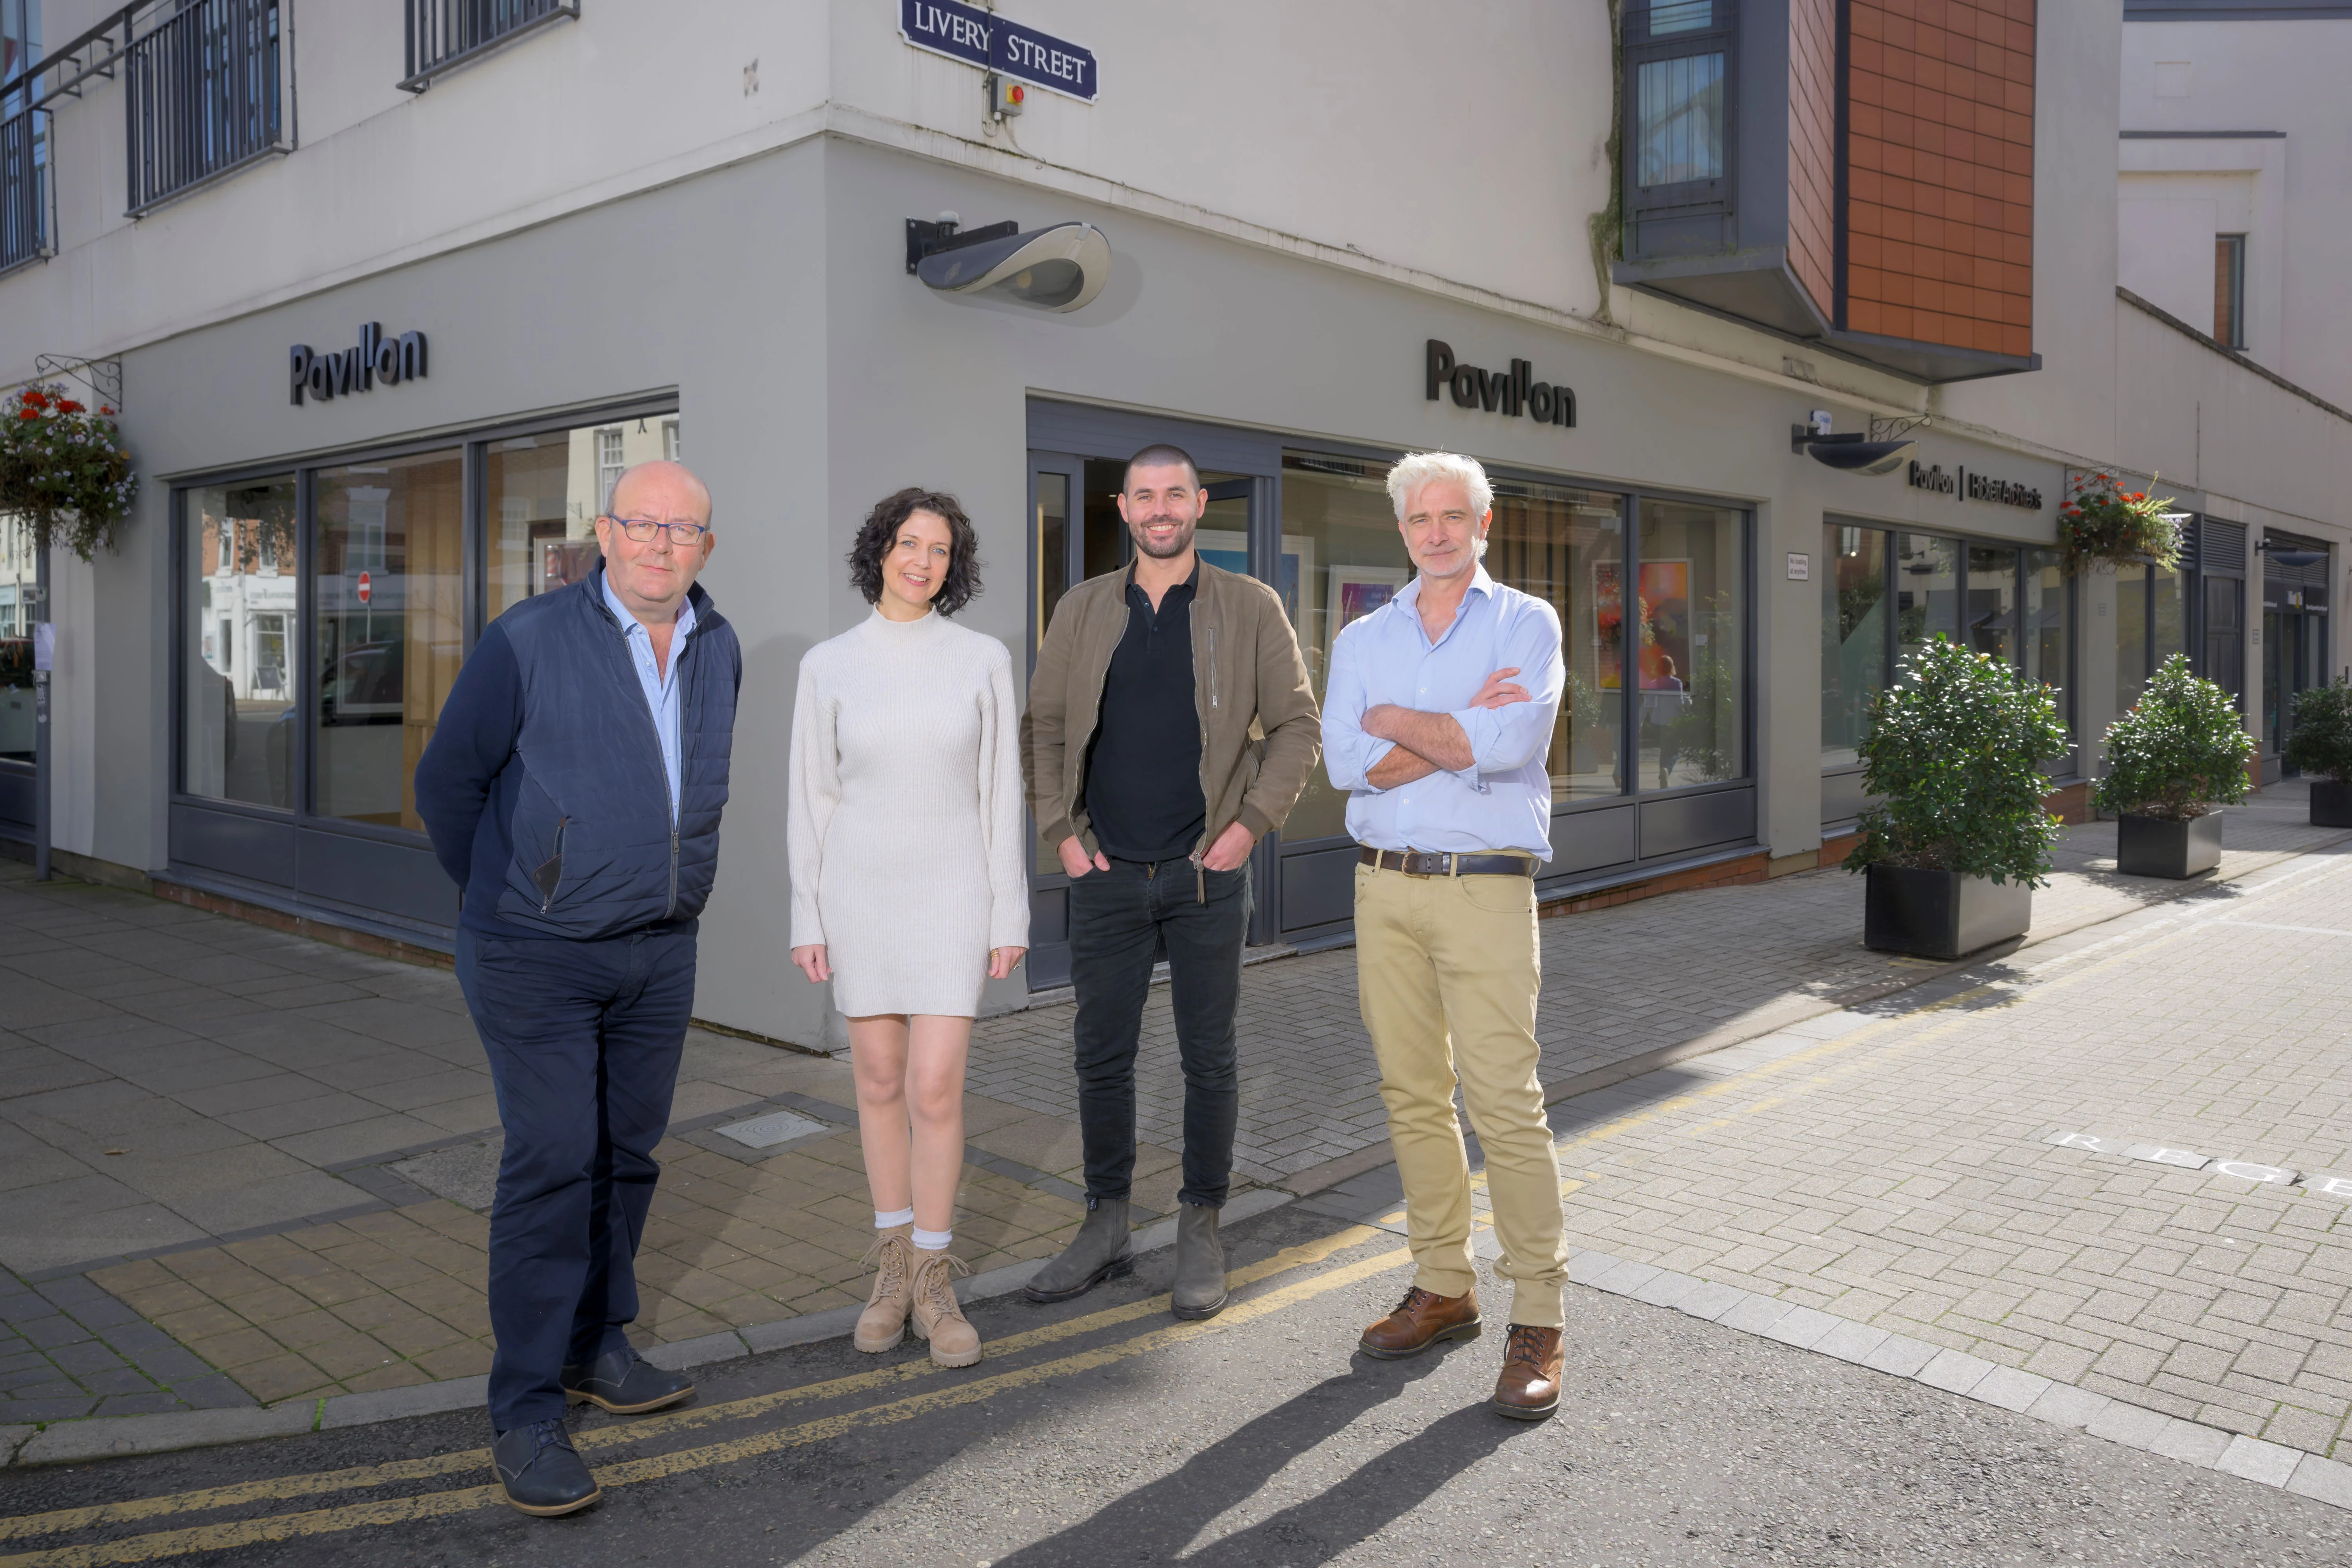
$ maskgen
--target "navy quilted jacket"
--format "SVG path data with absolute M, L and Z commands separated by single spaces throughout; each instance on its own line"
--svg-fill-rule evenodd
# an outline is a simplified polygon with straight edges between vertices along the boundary
M 671 657 L 678 662 L 682 789 L 674 828 L 658 738 L 620 625 L 604 601 L 602 563 L 583 582 L 518 603 L 489 626 L 459 672 L 415 777 L 415 802 L 441 864 L 463 889 L 461 925 L 490 935 L 586 940 L 691 923 L 703 909 L 714 881 L 721 813 L 726 801 L 741 654 L 733 631 L 698 585 L 690 590 L 697 623 Z

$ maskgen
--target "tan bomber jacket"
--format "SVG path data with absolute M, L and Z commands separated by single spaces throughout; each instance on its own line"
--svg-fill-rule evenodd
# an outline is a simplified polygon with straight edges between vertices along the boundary
M 1261 838 L 1287 818 L 1320 755 L 1319 716 L 1296 637 L 1281 600 L 1270 586 L 1202 561 L 1191 617 L 1195 705 L 1202 727 L 1201 785 L 1207 806 L 1205 833 L 1193 853 L 1202 854 L 1236 819 Z M 1108 667 L 1128 624 L 1129 568 L 1087 579 L 1059 602 L 1037 658 L 1021 729 L 1024 784 L 1030 808 L 1049 849 L 1076 834 L 1091 855 L 1098 847 L 1079 799 Z

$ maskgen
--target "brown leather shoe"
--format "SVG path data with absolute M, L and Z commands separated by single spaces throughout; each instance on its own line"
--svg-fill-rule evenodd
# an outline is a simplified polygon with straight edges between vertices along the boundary
M 1411 1289 L 1392 1313 L 1363 1331 L 1359 1347 L 1366 1354 L 1381 1359 L 1403 1359 L 1415 1356 L 1440 1342 L 1465 1341 L 1478 1337 L 1483 1327 L 1474 1290 L 1454 1298 L 1440 1297 L 1416 1286 Z
M 1564 1360 L 1561 1330 L 1513 1323 L 1507 1326 L 1505 1361 L 1490 1406 L 1497 1413 L 1509 1418 L 1530 1421 L 1543 1420 L 1553 1415 L 1559 1405 Z

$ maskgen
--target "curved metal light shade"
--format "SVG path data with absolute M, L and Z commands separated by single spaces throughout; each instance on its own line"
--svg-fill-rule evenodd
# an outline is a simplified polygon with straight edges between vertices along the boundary
M 1854 437 L 1819 437 L 1806 443 L 1806 448 L 1814 459 L 1831 468 L 1864 476 L 1883 475 L 1900 468 L 1915 456 L 1917 443 L 1911 441 L 1866 441 Z
M 1112 254 L 1105 235 L 1090 224 L 1075 221 L 928 256 L 918 264 L 917 275 L 926 286 L 947 292 L 991 295 L 1025 305 L 1063 313 L 1077 310 L 1095 300 L 1108 281 Z

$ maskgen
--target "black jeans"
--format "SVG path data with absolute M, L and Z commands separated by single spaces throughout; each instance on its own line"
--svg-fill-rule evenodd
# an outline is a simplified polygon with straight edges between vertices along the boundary
M 641 932 L 597 941 L 500 939 L 459 929 L 456 970 L 488 1059 L 505 1135 L 489 1237 L 488 1297 L 496 1345 L 488 1398 L 499 1431 L 564 1414 L 560 1370 L 627 1345 L 624 1329 L 639 1311 L 633 1264 L 660 1170 L 652 1152 L 666 1131 L 693 997 L 698 938 L 692 930 Z
M 1249 869 L 1199 872 L 1188 859 L 1152 864 L 1117 860 L 1070 883 L 1068 929 L 1077 1008 L 1074 1033 L 1087 1190 L 1090 1200 L 1126 1199 L 1129 1192 L 1137 1146 L 1135 1071 L 1141 1018 L 1155 963 L 1164 953 L 1171 967 L 1171 999 L 1185 1085 L 1182 1202 L 1221 1207 L 1227 1196 L 1239 1100 L 1235 1020 L 1244 947 L 1253 903 Z

